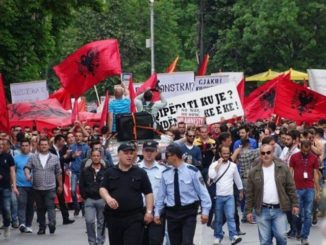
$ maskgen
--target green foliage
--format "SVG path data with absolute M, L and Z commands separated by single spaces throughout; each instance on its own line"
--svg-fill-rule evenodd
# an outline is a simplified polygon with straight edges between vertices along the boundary
M 248 74 L 264 71 L 270 68 L 281 71 L 290 67 L 303 70 L 310 68 L 326 68 L 326 54 L 325 44 L 326 36 L 326 5 L 324 0 L 173 0 L 155 0 L 155 60 L 157 72 L 164 72 L 167 67 L 179 55 L 178 71 L 197 70 L 196 54 L 210 53 L 211 58 L 208 68 L 208 73 L 220 70 L 231 71 L 244 71 Z M 145 81 L 150 74 L 150 49 L 145 48 L 145 40 L 150 37 L 150 9 L 148 1 L 139 0 L 0 0 L 0 71 L 4 74 L 6 84 L 47 78 L 50 91 L 60 87 L 59 82 L 51 68 L 82 45 L 95 40 L 114 38 L 119 40 L 124 72 L 133 72 L 135 82 Z M 109 89 L 112 93 L 113 85 L 119 82 L 117 78 L 109 78 L 98 86 L 100 94 L 104 94 L 104 90 Z M 88 95 L 94 98 L 94 91 L 90 90 Z

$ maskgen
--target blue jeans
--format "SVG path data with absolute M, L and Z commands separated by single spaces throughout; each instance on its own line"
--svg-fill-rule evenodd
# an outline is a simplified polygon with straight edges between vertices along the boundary
M 79 210 L 80 209 L 77 197 L 76 189 L 79 181 L 79 176 L 81 175 L 74 173 L 72 173 L 71 178 L 71 193 L 73 202 L 73 206 L 75 210 Z
M 315 194 L 315 190 L 312 188 L 308 189 L 301 189 L 297 190 L 298 200 L 299 198 L 300 210 L 300 218 L 299 222 L 302 224 L 301 231 L 300 235 L 302 239 L 308 239 L 312 222 L 312 211 L 314 198 Z
M 85 201 L 85 217 L 87 233 L 89 245 L 103 245 L 105 240 L 105 236 L 104 217 L 104 213 L 105 201 L 102 199 L 95 199 L 87 198 Z M 95 222 L 95 221 L 97 221 L 97 233 L 95 228 L 96 227 Z
M 4 227 L 8 227 L 10 226 L 11 218 L 11 189 L 7 188 L 0 188 L 0 198 L 2 210 L 3 222 Z
M 214 236 L 217 238 L 222 239 L 223 237 L 223 229 L 222 231 L 223 223 L 223 214 L 225 214 L 229 232 L 229 238 L 232 240 L 237 234 L 235 221 L 234 217 L 235 213 L 235 203 L 233 194 L 228 196 L 216 196 L 215 215 Z
M 31 227 L 32 225 L 33 218 L 34 214 L 34 206 L 33 208 L 34 200 L 34 196 L 33 192 L 32 187 L 18 187 L 19 194 L 18 197 L 18 215 L 19 225 L 23 224 L 27 226 L 27 227 Z
M 281 210 L 280 208 L 276 209 L 271 209 L 262 207 L 260 215 L 256 214 L 256 221 L 257 223 L 260 242 L 261 245 L 271 245 L 273 244 L 272 240 L 273 236 L 275 237 L 277 245 L 286 245 L 287 243 L 287 220 L 286 213 Z

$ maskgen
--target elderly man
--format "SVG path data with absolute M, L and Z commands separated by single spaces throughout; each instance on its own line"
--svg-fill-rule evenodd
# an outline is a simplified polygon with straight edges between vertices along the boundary
M 253 219 L 253 211 L 255 208 L 260 244 L 265 245 L 273 244 L 272 241 L 273 236 L 274 236 L 278 245 L 287 245 L 287 238 L 286 233 L 287 223 L 286 212 L 291 211 L 295 216 L 299 213 L 297 196 L 292 176 L 287 166 L 273 160 L 273 146 L 265 144 L 260 147 L 261 162 L 256 166 L 250 170 L 248 177 L 246 193 L 246 208 L 247 218 L 250 223 Z

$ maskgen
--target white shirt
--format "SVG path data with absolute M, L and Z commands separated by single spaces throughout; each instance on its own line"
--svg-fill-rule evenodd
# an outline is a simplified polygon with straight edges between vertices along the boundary
M 289 166 L 290 160 L 292 155 L 300 151 L 296 145 L 294 146 L 290 149 L 288 147 L 284 147 L 282 152 L 279 158 L 285 163 Z
M 233 190 L 233 184 L 235 183 L 238 189 L 238 190 L 242 190 L 243 188 L 242 182 L 238 171 L 237 166 L 235 163 L 228 161 L 227 163 L 223 163 L 219 169 L 216 173 L 215 167 L 217 166 L 218 162 L 219 161 L 216 161 L 211 164 L 209 168 L 209 173 L 208 171 L 209 178 L 213 179 L 215 181 L 224 173 L 227 168 L 227 167 L 230 162 L 230 166 L 229 168 L 222 178 L 216 183 L 216 195 L 219 196 L 226 196 L 233 195 L 234 191 Z
M 45 167 L 45 166 L 49 157 L 49 153 L 45 154 L 39 154 L 40 161 L 42 166 L 43 166 L 44 169 Z
M 264 185 L 263 196 L 263 203 L 270 204 L 279 204 L 279 199 L 276 185 L 275 178 L 275 166 L 274 161 L 273 164 L 271 166 L 267 167 L 262 166 L 263 172 Z

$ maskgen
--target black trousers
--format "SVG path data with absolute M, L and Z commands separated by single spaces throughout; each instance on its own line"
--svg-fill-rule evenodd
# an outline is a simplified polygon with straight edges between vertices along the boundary
M 160 220 L 161 220 L 161 224 L 156 224 L 153 222 L 149 224 L 145 227 L 144 232 L 143 245 L 162 245 L 163 243 L 165 232 L 165 222 L 166 220 L 165 215 L 161 215 Z
M 143 239 L 144 227 L 144 214 L 142 213 L 137 214 L 125 217 L 106 217 L 106 222 L 108 227 L 109 239 L 110 245 L 138 245 L 142 244 Z
M 57 196 L 59 204 L 60 210 L 62 215 L 63 221 L 67 221 L 69 218 L 69 212 L 65 202 L 64 193 L 65 192 L 64 189 L 65 176 L 66 175 L 62 174 L 62 182 L 63 190 L 61 194 L 57 194 Z M 58 184 L 57 185 L 58 187 Z
M 167 210 L 166 212 L 166 216 L 168 229 L 168 233 L 171 245 L 193 245 L 193 241 L 195 233 L 196 224 L 197 208 L 196 209 L 182 210 Z

